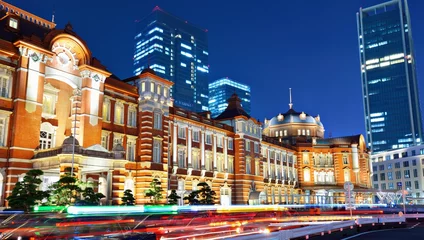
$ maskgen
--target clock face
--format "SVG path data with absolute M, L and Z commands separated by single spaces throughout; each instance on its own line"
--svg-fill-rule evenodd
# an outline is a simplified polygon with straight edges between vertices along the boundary
M 57 54 L 58 61 L 64 66 L 65 66 L 70 62 L 70 58 L 68 56 L 65 52 L 59 52 L 61 53 Z

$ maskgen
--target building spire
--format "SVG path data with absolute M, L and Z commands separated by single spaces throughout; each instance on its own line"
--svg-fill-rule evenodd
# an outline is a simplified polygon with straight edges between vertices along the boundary
M 290 98 L 289 107 L 291 110 L 293 105 L 292 100 L 292 92 L 290 87 L 289 90 L 289 94 Z

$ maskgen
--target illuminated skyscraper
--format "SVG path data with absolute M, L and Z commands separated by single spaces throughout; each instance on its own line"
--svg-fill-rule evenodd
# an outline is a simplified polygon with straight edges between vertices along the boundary
M 394 149 L 408 147 L 422 141 L 422 124 L 417 83 L 409 9 L 406 0 L 394 0 L 367 8 L 361 8 L 357 14 L 358 37 L 360 56 L 363 98 L 367 138 L 368 143 L 373 153 Z
M 208 110 L 208 78 L 209 72 L 207 30 L 202 29 L 195 26 L 162 10 L 158 7 L 155 7 L 152 13 L 137 23 L 137 33 L 135 37 L 133 72 L 136 75 L 149 66 L 155 71 L 157 75 L 174 83 L 171 91 L 171 95 L 174 99 L 174 105 L 187 109 L 191 111 L 199 112 Z
M 250 115 L 251 108 L 250 103 L 250 86 L 236 82 L 230 79 L 226 78 L 221 78 L 209 84 L 209 109 L 213 118 L 219 115 L 226 109 L 228 105 L 227 101 L 235 92 L 241 100 L 241 104 L 244 110 Z

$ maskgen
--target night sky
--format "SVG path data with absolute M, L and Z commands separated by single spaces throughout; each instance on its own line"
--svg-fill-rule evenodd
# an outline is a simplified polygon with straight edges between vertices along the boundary
M 252 116 L 262 121 L 287 111 L 289 99 L 288 88 L 292 87 L 294 109 L 314 116 L 319 114 L 326 130 L 326 136 L 341 136 L 365 133 L 363 111 L 357 36 L 356 13 L 360 7 L 367 7 L 383 2 L 383 0 L 298 0 L 294 1 L 250 0 L 246 1 L 212 0 L 208 1 L 188 0 L 183 1 L 167 0 L 124 0 L 120 1 L 80 0 L 67 1 L 47 0 L 40 1 L 10 0 L 8 2 L 34 14 L 50 20 L 54 8 L 57 28 L 63 28 L 68 21 L 72 23 L 74 29 L 87 43 L 93 54 L 112 72 L 121 78 L 131 77 L 132 71 L 133 41 L 135 34 L 135 21 L 149 14 L 156 5 L 170 13 L 208 30 L 209 38 L 209 47 L 210 81 L 224 76 L 250 85 L 252 89 Z M 423 99 L 424 73 L 424 18 L 420 15 L 424 6 L 424 0 L 409 0 L 421 101 Z

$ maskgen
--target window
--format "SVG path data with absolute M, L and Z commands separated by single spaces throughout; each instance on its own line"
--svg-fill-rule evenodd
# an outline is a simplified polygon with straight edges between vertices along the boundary
M 45 122 L 41 124 L 40 132 L 39 147 L 41 149 L 48 149 L 54 147 L 54 134 L 55 130 L 53 126 L 49 123 L 47 122 Z
M 348 165 L 348 156 L 349 155 L 345 154 L 343 156 L 343 163 L 344 165 Z
M 415 159 L 413 160 L 412 161 L 412 166 L 416 166 L 417 164 L 417 160 Z
M 185 189 L 185 181 L 183 179 L 179 179 L 178 182 L 178 190 L 180 191 L 184 191 Z
M 131 127 L 136 127 L 136 119 L 137 113 L 135 108 L 133 107 L 129 107 L 128 110 L 128 121 L 127 125 Z
M 386 190 L 386 183 L 382 183 L 381 186 L 381 190 Z
M 403 167 L 409 167 L 409 161 L 404 161 L 403 163 Z
M 132 161 L 136 160 L 135 159 L 135 139 L 133 140 L 127 140 L 127 160 Z
M 145 92 L 146 88 L 145 87 L 146 83 L 144 82 L 142 82 L 141 85 L 141 92 Z
M 122 102 L 115 102 L 115 107 L 114 118 L 114 122 L 117 124 L 124 124 L 124 106 Z
M 388 185 L 389 189 L 394 189 L 394 186 L 393 182 L 389 182 Z
M 182 148 L 181 150 L 178 150 L 178 167 L 181 168 L 185 168 L 185 152 Z
M 154 93 L 154 84 L 152 81 L 150 84 L 150 92 Z
M 346 181 L 350 181 L 350 170 L 348 169 L 344 169 L 344 179 L 345 183 Z
M 287 136 L 287 130 L 283 130 L 284 136 Z
M 10 77 L 2 76 L 0 76 L 0 97 L 6 98 L 10 98 L 10 90 L 9 90 L 11 86 L 10 81 Z M 6 70 L 4 69 L 4 71 L 8 71 Z
M 384 171 L 384 165 L 379 165 L 379 169 L 380 171 Z
M 413 169 L 413 177 L 417 178 L 418 176 L 418 169 Z
M 416 155 L 416 151 L 414 150 L 411 151 L 411 156 L 415 156 Z
M 308 168 L 304 168 L 303 172 L 304 176 L 304 181 L 306 182 L 310 182 L 310 169 Z
M 396 186 L 397 184 L 397 190 L 401 190 L 402 188 L 402 182 L 397 182 Z
M 303 155 L 303 163 L 305 164 L 309 164 L 309 156 L 308 152 L 304 152 Z
M 217 136 L 216 140 L 217 138 L 217 147 L 223 148 L 221 147 L 223 147 L 223 140 L 222 136 Z
M 250 152 L 250 146 L 251 148 L 250 143 L 250 141 L 248 140 L 245 141 L 246 145 L 246 151 L 249 152 Z
M 255 175 L 258 176 L 259 176 L 260 172 L 260 161 L 259 160 L 255 160 Z
M 405 186 L 407 189 L 411 189 L 411 181 L 405 181 Z
M 254 145 L 254 151 L 255 153 L 259 153 L 259 143 L 255 142 Z
M 200 132 L 197 130 L 193 130 L 193 141 L 195 142 L 199 142 L 199 136 Z
M 230 138 L 228 140 L 228 149 L 233 150 L 233 140 L 234 139 Z
M 377 172 L 377 166 L 373 166 L 373 172 Z
M 162 114 L 159 112 L 155 112 L 154 115 L 154 129 L 156 129 L 161 130 L 162 128 Z
M 396 171 L 395 173 L 396 179 L 401 179 L 401 171 Z
M 392 172 L 388 172 L 387 175 L 388 176 L 388 180 L 393 180 Z
M 228 173 L 234 173 L 234 158 L 232 157 L 228 157 Z
M 404 177 L 406 178 L 410 178 L 410 170 L 404 170 Z
M 186 137 L 186 129 L 183 127 L 179 127 L 178 130 L 178 138 L 183 139 L 187 138 Z
M 113 133 L 113 138 L 114 136 L 113 142 L 113 146 L 112 148 L 116 146 L 118 144 L 120 144 L 122 147 L 122 135 L 118 133 Z
M 193 152 L 192 157 L 192 168 L 197 170 L 200 169 L 200 157 L 199 152 Z
M 251 162 L 250 158 L 246 158 L 246 174 L 251 174 Z
M 378 184 L 374 184 L 374 189 L 378 189 Z
M 205 140 L 206 144 L 211 145 L 212 143 L 212 138 L 211 134 L 207 134 L 206 137 L 206 142 Z
M 49 83 L 44 85 L 43 100 L 43 108 L 42 116 L 45 118 L 53 118 L 55 117 L 57 98 L 58 93 L 60 90 L 55 88 L 50 84 Z
M 14 18 L 10 18 L 9 21 L 9 26 L 16 29 L 18 28 L 18 20 Z
M 278 133 L 280 132 L 276 131 L 275 133 L 275 137 L 278 137 Z
M 407 152 L 402 152 L 402 158 L 407 157 L 408 157 L 408 156 Z
M 385 181 L 385 173 L 380 173 L 380 181 Z
M 157 85 L 157 94 L 160 95 L 161 93 L 161 86 L 159 85 Z
M 393 159 L 398 159 L 399 158 L 399 154 L 394 154 L 393 157 Z
M 395 163 L 395 167 L 396 169 L 400 168 L 400 162 L 396 162 L 398 163 Z
M 390 162 L 388 165 L 387 163 L 387 168 L 388 170 L 392 169 L 392 164 Z
M 110 100 L 107 98 L 105 98 L 103 104 L 103 121 L 110 122 Z
M 378 181 L 378 174 L 374 174 L 373 177 L 373 181 Z
M 414 181 L 414 182 L 415 187 L 414 185 L 415 189 L 419 190 L 419 182 L 418 181 Z
M 301 136 L 301 130 L 299 129 L 297 131 L 299 136 L 300 134 Z
M 205 157 L 205 167 L 207 171 L 212 171 L 213 169 L 213 163 L 211 154 L 207 154 Z
M 108 150 L 109 134 L 108 132 L 104 132 L 103 130 L 101 140 L 101 146 L 107 150 Z
M 309 136 L 310 136 L 310 130 L 308 128 L 306 131 L 306 135 Z
M 153 162 L 157 163 L 161 163 L 162 162 L 161 157 L 162 159 L 161 152 L 161 140 L 159 139 L 154 139 L 153 150 Z

